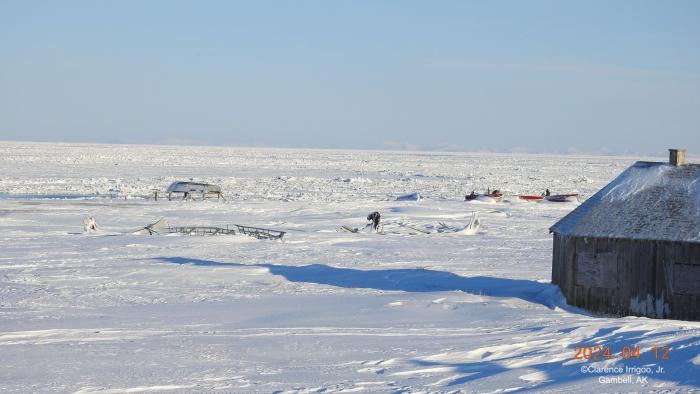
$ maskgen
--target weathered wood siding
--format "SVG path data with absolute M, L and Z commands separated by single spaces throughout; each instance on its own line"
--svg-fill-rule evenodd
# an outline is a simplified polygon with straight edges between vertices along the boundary
M 553 244 L 552 282 L 560 287 L 568 303 L 591 311 L 621 315 L 630 315 L 687 320 L 700 320 L 700 243 L 640 240 L 570 237 L 555 233 Z

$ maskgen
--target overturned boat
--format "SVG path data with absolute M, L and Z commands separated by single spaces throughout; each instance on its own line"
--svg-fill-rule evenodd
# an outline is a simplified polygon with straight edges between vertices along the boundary
M 177 194 L 182 195 L 183 200 L 192 200 L 196 195 L 200 195 L 203 199 L 214 196 L 218 199 L 223 199 L 225 200 L 222 192 L 220 186 L 212 184 L 187 181 L 177 181 L 170 184 L 166 190 L 168 200 L 172 200 L 173 194 Z M 155 200 L 158 200 L 159 191 L 155 190 L 154 193 Z

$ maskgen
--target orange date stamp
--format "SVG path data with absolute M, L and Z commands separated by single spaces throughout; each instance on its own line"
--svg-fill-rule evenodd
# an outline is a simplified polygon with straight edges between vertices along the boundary
M 581 360 L 585 362 L 590 362 L 614 359 L 630 360 L 631 359 L 640 359 L 645 354 L 649 355 L 643 357 L 653 357 L 654 360 L 669 360 L 670 348 L 668 345 L 658 346 L 653 346 L 642 351 L 638 345 L 623 345 L 618 350 L 613 348 L 609 345 L 595 345 L 591 346 L 575 346 L 575 353 L 572 358 L 574 360 Z

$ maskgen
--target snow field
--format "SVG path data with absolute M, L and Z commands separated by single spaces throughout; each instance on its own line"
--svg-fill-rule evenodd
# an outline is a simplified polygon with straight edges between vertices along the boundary
M 0 143 L 0 311 L 0 391 L 11 393 L 42 392 L 80 393 L 273 391 L 290 392 L 526 392 L 688 392 L 699 389 L 700 323 L 597 316 L 567 306 L 550 282 L 551 240 L 547 228 L 574 208 L 575 204 L 519 202 L 513 195 L 539 193 L 546 187 L 558 192 L 579 192 L 587 198 L 635 160 L 629 158 L 260 149 Z M 242 236 L 191 237 L 134 235 L 129 233 L 162 217 L 174 225 L 248 224 L 288 231 L 283 241 L 264 241 Z M 165 188 L 170 181 L 190 178 L 220 184 L 228 201 L 155 201 L 142 199 L 154 188 Z M 582 373 L 582 365 L 663 366 L 666 372 L 652 375 L 646 384 L 600 384 L 598 374 Z M 641 359 L 599 361 L 592 364 L 573 359 L 576 345 L 610 345 L 618 354 L 624 345 L 640 345 Z M 488 187 L 502 189 L 510 202 L 494 204 L 464 203 L 463 194 Z M 382 212 L 383 233 L 344 233 L 339 226 L 363 227 L 368 211 Z M 483 225 L 476 235 L 440 232 L 440 222 L 461 229 L 476 210 Z M 82 218 L 92 215 L 101 229 L 96 234 L 83 234 Z M 654 360 L 651 346 L 670 345 L 669 361 Z M 396 201 L 396 197 L 419 192 L 421 201 Z

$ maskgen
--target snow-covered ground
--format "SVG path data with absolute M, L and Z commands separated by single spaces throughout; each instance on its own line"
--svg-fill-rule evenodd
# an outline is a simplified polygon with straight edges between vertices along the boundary
M 550 283 L 551 239 L 547 228 L 575 207 L 575 203 L 519 203 L 516 194 L 579 192 L 584 200 L 639 158 L 190 147 L 16 143 L 2 142 L 0 150 L 0 391 L 6 393 L 52 392 L 101 393 L 144 392 L 364 392 L 515 392 L 690 392 L 700 388 L 700 323 L 630 317 L 615 318 L 592 315 L 566 305 Z M 288 231 L 282 241 L 259 240 L 243 236 L 131 235 L 131 231 L 164 217 L 173 225 L 247 224 Z M 146 201 L 152 189 L 164 189 L 171 181 L 191 179 L 220 184 L 228 201 Z M 615 357 L 628 345 L 640 347 L 640 358 L 588 361 L 574 360 L 576 346 L 610 346 Z M 489 188 L 504 190 L 507 202 L 492 204 L 462 202 L 464 194 Z M 369 211 L 382 212 L 383 233 L 344 233 L 339 226 L 363 227 Z M 475 236 L 445 231 L 440 222 L 456 228 L 465 226 L 476 210 L 483 225 Z M 83 233 L 82 219 L 92 215 L 101 228 L 96 234 Z M 656 359 L 652 346 L 669 346 L 668 360 Z M 417 192 L 424 198 L 419 201 L 396 201 L 396 197 Z M 632 367 L 633 371 L 597 372 L 595 367 Z M 631 376 L 631 383 L 610 381 L 615 376 Z

